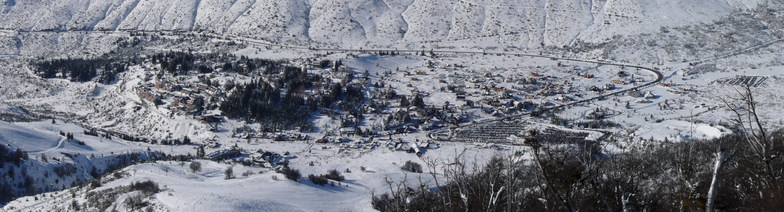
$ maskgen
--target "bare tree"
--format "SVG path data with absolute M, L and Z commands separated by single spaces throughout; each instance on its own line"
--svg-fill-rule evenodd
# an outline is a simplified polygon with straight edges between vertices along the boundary
M 739 97 L 721 97 L 720 99 L 724 104 L 734 115 L 734 120 L 742 132 L 741 133 L 752 152 L 757 156 L 766 167 L 767 177 L 775 187 L 778 187 L 777 179 L 781 174 L 774 171 L 771 163 L 777 156 L 774 151 L 775 144 L 770 137 L 759 116 L 758 103 L 754 98 L 754 93 L 750 85 L 743 85 L 740 90 L 735 89 Z
M 548 193 L 556 197 L 559 202 L 569 211 L 573 212 L 577 211 L 567 193 L 558 190 L 552 181 L 552 176 L 549 176 L 546 171 L 543 162 L 540 157 L 540 153 L 543 146 L 537 138 L 537 130 L 529 130 L 525 136 L 524 144 L 531 147 L 535 161 L 534 161 L 539 169 L 539 173 L 544 180 L 545 186 L 543 189 L 545 193 Z

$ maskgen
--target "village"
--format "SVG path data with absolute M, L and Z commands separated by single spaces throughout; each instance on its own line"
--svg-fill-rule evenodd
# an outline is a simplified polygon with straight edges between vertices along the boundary
M 533 124 L 549 126 L 543 135 L 560 134 L 568 135 L 564 142 L 601 141 L 612 135 L 615 125 L 604 119 L 618 116 L 622 113 L 609 107 L 587 107 L 584 117 L 565 119 L 558 114 L 570 109 L 588 106 L 580 100 L 601 97 L 613 92 L 624 91 L 623 95 L 597 99 L 615 104 L 625 104 L 627 108 L 654 103 L 658 97 L 657 92 L 632 89 L 637 86 L 654 81 L 654 77 L 639 68 L 556 60 L 494 55 L 473 56 L 487 60 L 520 60 L 524 65 L 514 62 L 498 63 L 506 66 L 474 64 L 465 58 L 447 55 L 403 54 L 391 52 L 371 52 L 364 54 L 345 54 L 329 53 L 303 60 L 262 62 L 225 55 L 214 57 L 196 57 L 190 65 L 200 68 L 183 72 L 178 65 L 170 72 L 153 56 L 147 58 L 141 66 L 140 83 L 133 88 L 140 100 L 173 118 L 180 117 L 197 120 L 208 127 L 209 132 L 193 137 L 196 148 L 206 148 L 205 158 L 213 160 L 231 160 L 268 167 L 278 167 L 314 150 L 328 150 L 340 154 L 361 154 L 382 148 L 393 151 L 401 151 L 421 156 L 440 148 L 443 142 L 475 143 L 480 148 L 509 149 L 503 146 L 521 145 L 511 139 Z M 310 122 L 294 126 L 270 125 L 260 122 L 234 119 L 223 112 L 220 108 L 240 86 L 255 80 L 267 82 L 280 93 L 297 95 L 305 100 L 304 108 L 314 100 L 336 95 L 337 101 L 330 106 L 320 104 L 311 114 Z M 261 144 L 265 142 L 303 142 L 306 146 L 304 150 L 288 149 L 270 151 Z M 692 91 L 683 87 L 661 83 L 660 86 L 671 86 L 673 91 L 687 93 Z M 295 90 L 289 86 L 300 78 L 309 80 Z M 304 72 L 291 79 L 290 67 L 298 67 Z M 257 64 L 276 64 L 269 67 Z M 359 93 L 350 89 L 360 89 Z

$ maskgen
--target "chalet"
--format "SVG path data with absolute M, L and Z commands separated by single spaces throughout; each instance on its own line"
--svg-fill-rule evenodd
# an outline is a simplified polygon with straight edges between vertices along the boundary
M 528 101 L 525 101 L 521 103 L 518 103 L 518 108 L 521 108 L 525 110 L 531 110 L 535 109 L 536 106 L 537 105 L 532 102 Z
M 352 139 L 346 137 L 342 137 L 338 139 L 337 138 L 336 143 L 349 143 L 353 141 Z
M 419 145 L 425 147 L 427 149 L 437 149 L 441 147 L 442 146 L 438 143 L 430 141 L 429 140 L 426 144 L 422 145 Z
M 400 151 L 411 151 L 412 147 L 412 145 L 408 142 L 402 141 L 402 139 L 398 140 L 400 141 L 395 142 L 390 146 L 391 145 L 387 145 L 389 146 L 391 150 Z
M 271 152 L 268 151 L 261 154 L 260 159 L 261 159 L 271 164 L 279 164 L 284 163 L 287 161 L 284 156 L 281 155 L 277 153 Z
M 205 85 L 203 84 L 198 84 L 196 87 L 198 92 L 214 93 L 217 89 L 213 88 L 215 87 Z
M 492 87 L 489 89 L 495 92 L 506 92 L 506 89 L 502 87 Z
M 288 141 L 289 139 L 290 138 L 286 135 L 281 133 L 276 133 L 273 137 L 273 141 Z
M 557 95 L 556 100 L 563 101 L 574 101 L 574 99 L 566 95 L 562 95 L 564 94 L 558 96 Z
M 159 95 L 155 94 L 153 91 L 148 88 L 142 88 L 137 90 L 137 95 L 141 98 L 147 100 L 151 102 L 155 102 L 156 100 L 160 100 L 160 99 Z
M 328 136 L 324 136 L 321 138 L 316 140 L 315 143 L 317 143 L 324 144 L 329 143 L 330 140 Z
M 632 90 L 628 92 L 628 95 L 632 97 L 643 97 L 644 94 L 641 91 L 637 90 Z
M 236 149 L 223 149 L 225 150 L 220 150 L 207 154 L 206 157 L 212 160 L 220 160 L 238 156 L 241 154 L 240 150 Z
M 202 121 L 204 123 L 218 123 L 223 121 L 224 119 L 224 117 L 220 115 L 216 115 L 212 114 L 214 115 L 205 115 L 201 116 L 200 121 Z
M 500 107 L 501 105 L 500 101 L 493 99 L 485 99 L 481 101 L 483 102 L 481 103 L 495 107 Z
M 419 129 L 423 131 L 431 130 L 435 128 L 436 126 L 436 125 L 433 121 L 429 120 L 427 120 L 427 121 L 419 126 Z
M 643 97 L 646 99 L 655 99 L 657 96 L 651 91 L 646 91 Z
M 191 98 L 187 96 L 176 96 L 173 101 L 173 105 L 176 106 L 183 106 L 187 105 Z

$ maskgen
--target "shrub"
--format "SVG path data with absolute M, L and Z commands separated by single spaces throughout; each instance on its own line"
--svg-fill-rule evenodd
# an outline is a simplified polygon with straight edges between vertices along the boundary
M 196 161 L 192 161 L 194 162 L 191 162 L 189 166 L 190 170 L 194 173 L 201 171 L 201 167 L 202 167 L 200 162 Z
M 234 174 L 233 173 L 233 167 L 229 166 L 231 167 L 229 167 L 224 171 L 225 177 L 225 179 L 231 179 L 235 178 Z
M 299 170 L 289 168 L 288 166 L 284 166 L 284 167 L 280 169 L 279 173 L 283 173 L 286 178 L 295 181 L 299 181 L 297 180 L 301 177 L 301 173 L 299 171 Z
M 130 185 L 130 189 L 136 191 L 140 191 L 148 193 L 156 193 L 160 192 L 160 189 L 157 183 L 147 180 L 148 181 L 136 182 L 135 182 Z
M 56 174 L 60 177 L 69 176 L 75 173 L 76 172 L 76 168 L 73 164 L 69 163 L 66 163 L 59 166 L 54 167 L 53 169 Z
M 323 175 L 321 176 L 317 176 L 312 174 L 308 176 L 308 179 L 312 182 L 317 185 L 325 186 L 328 182 L 327 177 L 326 179 Z
M 130 197 L 125 200 L 126 207 L 131 208 L 129 209 L 136 210 L 141 209 L 148 206 L 149 204 L 150 203 L 146 201 L 143 199 L 145 198 L 140 195 L 137 195 Z
M 328 172 L 326 175 L 323 175 L 324 178 L 333 180 L 338 181 L 342 181 L 345 179 L 343 175 L 338 171 L 334 169 L 329 171 Z
M 125 176 L 125 172 L 123 171 L 117 171 L 112 174 L 113 175 L 115 179 L 119 179 L 124 177 Z
M 404 170 L 417 173 L 422 173 L 423 171 L 422 166 L 419 164 L 415 162 L 410 161 L 406 161 L 402 168 Z
M 100 187 L 101 185 L 101 180 L 99 179 L 95 179 L 91 181 L 90 180 L 89 187 L 90 189 L 94 189 Z

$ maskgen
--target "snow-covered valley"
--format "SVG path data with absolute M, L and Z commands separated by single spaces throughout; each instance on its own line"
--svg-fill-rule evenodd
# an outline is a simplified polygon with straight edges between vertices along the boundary
M 777 188 L 781 130 L 784 126 L 784 82 L 784 3 L 770 0 L 547 0 L 525 1 L 493 0 L 465 1 L 417 0 L 199 0 L 159 1 L 145 0 L 0 0 L 0 151 L 0 211 L 417 211 L 500 210 L 502 204 L 519 204 L 519 210 L 601 209 L 614 210 L 707 210 L 756 210 L 729 197 Z M 762 208 L 777 208 L 778 203 L 754 203 Z M 725 188 L 717 198 L 712 182 Z M 721 162 L 726 149 L 734 149 L 725 163 Z M 728 179 L 717 180 L 724 164 Z M 491 168 L 508 166 L 495 174 Z M 480 184 L 463 184 L 478 179 Z

